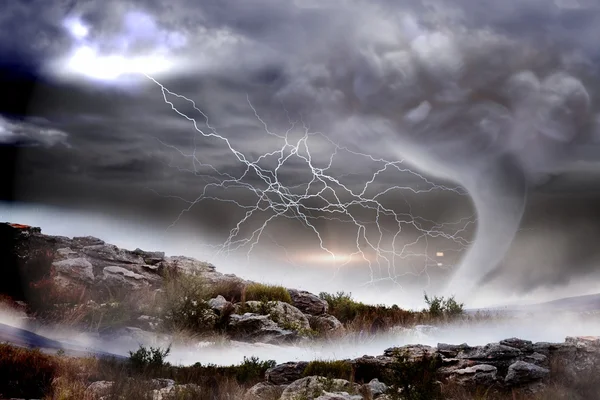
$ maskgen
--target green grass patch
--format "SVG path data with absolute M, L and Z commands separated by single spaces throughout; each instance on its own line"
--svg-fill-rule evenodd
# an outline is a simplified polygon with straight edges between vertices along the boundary
M 279 301 L 287 303 L 292 305 L 292 300 L 290 295 L 288 291 L 285 287 L 277 285 L 272 285 L 257 283 L 253 283 L 246 286 L 244 296 L 245 301 Z

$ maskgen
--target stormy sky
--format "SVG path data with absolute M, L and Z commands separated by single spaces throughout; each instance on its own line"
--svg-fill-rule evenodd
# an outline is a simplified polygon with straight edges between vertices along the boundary
M 478 299 L 546 298 L 598 291 L 600 252 L 596 243 L 600 233 L 600 118 L 598 101 L 600 6 L 592 0 L 456 1 L 170 0 L 32 1 L 4 2 L 0 7 L 0 148 L 2 219 L 41 225 L 46 233 L 97 235 L 110 242 L 210 258 L 211 253 L 219 270 L 312 290 L 349 290 L 372 302 L 405 302 L 424 291 L 455 293 L 462 287 Z

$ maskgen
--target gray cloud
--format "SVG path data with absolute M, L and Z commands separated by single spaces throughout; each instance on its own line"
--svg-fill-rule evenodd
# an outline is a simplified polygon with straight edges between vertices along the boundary
M 520 254 L 519 236 L 512 240 L 525 214 L 523 224 L 534 227 L 543 214 L 531 220 L 525 205 L 546 193 L 596 190 L 599 142 L 595 35 L 600 17 L 600 6 L 579 1 L 579 7 L 551 4 L 546 1 L 508 2 L 394 2 L 338 1 L 324 5 L 263 0 L 241 3 L 230 1 L 137 1 L 76 2 L 71 8 L 57 2 L 47 6 L 48 13 L 40 16 L 29 6 L 5 5 L 17 43 L 0 40 L 1 53 L 7 57 L 18 53 L 34 63 L 52 65 L 41 76 L 50 83 L 39 86 L 30 104 L 30 113 L 46 118 L 48 127 L 39 130 L 33 124 L 19 130 L 55 146 L 27 151 L 21 155 L 22 173 L 32 179 L 21 187 L 24 198 L 70 204 L 88 201 L 83 188 L 114 207 L 139 204 L 141 198 L 150 210 L 159 210 L 168 200 L 150 201 L 148 188 L 192 199 L 219 176 L 208 164 L 225 174 L 239 177 L 247 170 L 221 141 L 195 134 L 192 125 L 165 105 L 159 87 L 142 77 L 121 84 L 91 81 L 66 68 L 57 68 L 76 46 L 91 45 L 102 55 L 116 54 L 130 57 L 163 51 L 176 64 L 171 73 L 159 74 L 158 80 L 171 90 L 193 98 L 215 128 L 251 160 L 282 146 L 282 140 L 268 134 L 246 100 L 246 95 L 273 133 L 284 133 L 293 119 L 298 121 L 290 136 L 297 141 L 304 135 L 303 123 L 352 149 L 395 160 L 403 159 L 431 180 L 453 186 L 466 186 L 479 213 L 479 232 L 495 233 L 463 255 L 464 279 L 477 283 L 477 277 L 494 276 L 499 282 L 514 277 L 514 254 Z M 340 151 L 330 172 L 355 189 L 362 186 L 382 164 Z M 408 196 L 425 218 L 439 217 L 438 208 L 445 207 L 453 218 L 472 205 L 465 195 L 452 202 L 435 190 L 421 196 Z M 556 267 L 518 279 L 522 289 L 565 281 L 564 277 L 581 275 L 590 269 L 566 270 L 557 263 Z M 380 190 L 393 185 L 427 188 L 428 184 L 414 174 L 386 172 L 372 186 Z M 311 172 L 303 161 L 295 157 L 280 170 L 280 179 L 289 186 L 306 183 Z M 323 137 L 313 136 L 310 140 L 314 165 L 327 165 L 333 147 Z M 86 40 L 70 37 L 63 19 L 78 18 L 90 28 Z M 209 132 L 201 114 L 171 96 L 180 111 L 198 118 L 202 130 Z M 223 191 L 213 188 L 222 197 L 252 200 L 254 195 L 241 189 Z M 50 132 L 68 132 L 68 149 L 49 142 Z M 401 210 L 405 193 L 398 190 L 381 200 Z M 199 210 L 217 210 L 223 216 L 228 213 L 208 201 Z M 277 156 L 262 161 L 264 168 L 276 166 Z M 567 254 L 575 242 L 565 239 L 563 254 Z M 257 174 L 248 174 L 246 183 L 258 184 Z M 58 187 L 70 194 L 60 199 Z M 502 267 L 492 275 L 486 275 L 498 264 Z

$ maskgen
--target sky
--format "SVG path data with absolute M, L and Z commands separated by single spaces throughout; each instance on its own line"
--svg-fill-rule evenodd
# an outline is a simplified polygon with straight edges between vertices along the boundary
M 97 236 L 112 243 L 211 259 L 221 271 L 314 291 L 350 291 L 366 301 L 407 304 L 420 303 L 423 291 L 453 295 L 472 304 L 538 300 L 598 292 L 600 250 L 596 244 L 600 228 L 600 114 L 597 100 L 600 21 L 600 5 L 590 0 L 425 1 L 353 0 L 310 1 L 156 0 L 57 1 L 32 0 L 0 4 L 0 219 L 39 225 L 48 234 Z

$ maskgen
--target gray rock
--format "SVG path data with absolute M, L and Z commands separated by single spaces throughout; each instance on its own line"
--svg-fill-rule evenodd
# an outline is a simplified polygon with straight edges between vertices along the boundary
M 336 332 L 340 332 L 344 330 L 343 324 L 335 317 L 331 315 L 327 314 L 326 314 L 316 316 L 312 315 L 308 315 L 308 319 L 311 329 L 312 329 L 318 332 L 327 333 Z
M 543 367 L 547 367 L 549 366 L 549 362 L 548 357 L 540 353 L 535 352 L 535 353 L 525 356 L 523 360 L 524 361 Z
M 293 305 L 304 313 L 311 315 L 319 315 L 324 314 L 328 312 L 328 304 L 326 301 L 311 293 L 310 292 L 292 289 L 287 289 L 292 299 Z
M 346 392 L 358 390 L 358 385 L 351 383 L 348 381 L 340 379 L 327 379 L 316 376 L 310 376 L 298 380 L 288 385 L 281 395 L 280 400 L 295 400 L 304 396 L 305 398 L 312 399 L 322 395 L 325 391 L 332 392 L 339 392 L 344 391 Z
M 377 397 L 378 396 L 386 393 L 388 389 L 388 387 L 385 383 L 381 382 L 376 378 L 375 378 L 368 383 L 368 387 L 373 397 Z
M 522 353 L 519 349 L 500 344 L 501 343 L 491 343 L 484 346 L 471 349 L 460 353 L 457 357 L 460 358 L 465 358 L 473 360 L 508 360 L 516 358 L 522 355 Z
M 52 266 L 56 269 L 57 273 L 79 282 L 86 283 L 92 283 L 94 280 L 93 266 L 86 258 L 68 258 L 63 260 L 53 262 Z
M 363 397 L 360 395 L 351 395 L 346 392 L 327 392 L 325 391 L 324 393 L 315 399 L 316 400 L 363 400 Z
M 215 298 L 211 299 L 208 301 L 208 305 L 214 310 L 219 312 L 220 313 L 222 312 L 224 308 L 232 304 L 226 300 L 222 295 L 219 295 Z
M 276 385 L 266 382 L 260 382 L 247 390 L 244 396 L 243 400 L 272 400 L 280 397 L 284 390 L 287 385 Z
M 517 361 L 509 366 L 508 372 L 505 379 L 505 383 L 510 386 L 517 386 L 537 381 L 549 377 L 550 373 L 548 369 L 540 367 L 534 364 L 528 363 L 524 361 Z
M 143 275 L 138 274 L 134 272 L 118 266 L 108 266 L 103 269 L 103 281 L 112 286 L 122 286 L 129 287 L 133 289 L 137 289 L 150 284 Z
M 465 343 L 459 345 L 455 345 L 442 343 L 437 343 L 437 351 L 444 357 L 451 358 L 455 358 L 460 352 L 464 352 L 473 349 Z
M 533 342 L 527 340 L 523 340 L 518 338 L 510 338 L 508 339 L 502 340 L 499 342 L 502 346 L 503 345 L 519 349 L 523 352 L 533 352 Z
M 289 362 L 277 365 L 275 367 L 268 369 L 265 373 L 265 380 L 273 384 L 278 385 L 284 385 L 289 384 L 301 378 L 302 378 L 304 371 L 308 365 L 308 362 L 301 362 Z
M 299 338 L 297 332 L 283 329 L 280 327 L 267 316 L 249 313 L 242 315 L 232 314 L 229 319 L 227 331 L 232 339 L 243 341 L 269 343 L 287 343 L 295 341 Z
M 491 385 L 496 381 L 498 369 L 493 365 L 481 364 L 473 366 L 461 369 L 455 370 L 452 376 L 455 379 L 460 383 L 466 385 L 482 385 L 486 386 Z
M 266 310 L 264 309 L 266 305 L 259 301 L 248 301 L 244 303 L 244 308 L 251 313 L 260 314 L 268 314 L 273 321 L 281 327 L 285 329 L 302 330 L 306 330 L 310 329 L 310 325 L 306 316 L 297 308 L 287 303 L 279 301 L 275 301 L 269 302 Z M 241 309 L 243 304 L 239 303 L 235 305 L 236 313 L 238 313 Z

